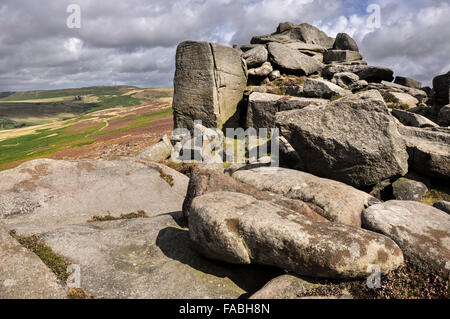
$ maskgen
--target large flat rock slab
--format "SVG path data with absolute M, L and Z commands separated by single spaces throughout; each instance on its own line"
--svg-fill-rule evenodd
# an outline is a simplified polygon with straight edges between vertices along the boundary
M 0 299 L 59 299 L 66 298 L 67 294 L 65 290 L 58 280 L 55 274 L 43 263 L 39 257 L 27 249 L 21 246 L 14 238 L 9 235 L 7 230 L 0 224 Z
M 163 165 L 131 159 L 112 161 L 99 160 L 95 161 L 61 161 L 42 159 L 25 163 L 16 168 L 0 172 L 0 218 L 6 225 L 30 224 L 50 229 L 61 225 L 84 223 L 95 215 L 110 215 L 116 217 L 141 210 L 145 211 L 149 217 L 181 210 L 188 183 L 187 177 Z
M 375 198 L 368 194 L 342 183 L 328 179 L 317 177 L 308 173 L 284 168 L 276 168 L 262 167 L 248 170 L 240 170 L 231 175 L 236 179 L 242 182 L 253 186 L 259 189 L 282 195 L 292 199 L 299 199 L 309 204 L 317 212 L 329 220 L 349 225 L 357 226 L 361 225 L 361 212 L 370 205 L 377 202 Z
M 450 215 L 431 206 L 421 203 L 413 201 L 389 201 L 382 204 L 375 205 L 370 207 L 363 212 L 363 224 L 365 228 L 384 234 L 390 237 L 401 247 L 405 257 L 408 257 L 411 261 L 425 270 L 433 270 L 446 278 L 450 275 Z
M 274 276 L 276 272 L 262 267 L 246 266 L 231 266 L 209 261 L 197 253 L 190 242 L 188 231 L 180 227 L 177 222 L 181 216 L 180 212 L 148 218 L 112 221 L 75 225 L 66 225 L 47 232 L 39 227 L 28 226 L 16 227 L 17 234 L 22 235 L 37 234 L 44 243 L 51 247 L 53 251 L 65 257 L 71 262 L 80 266 L 81 288 L 96 298 L 131 299 L 173 299 L 237 298 L 243 294 L 254 292 Z
M 189 219 L 189 232 L 191 240 L 195 243 L 201 253 L 210 258 L 238 264 L 249 264 L 254 263 L 279 267 L 304 276 L 331 278 L 351 278 L 366 277 L 371 273 L 370 265 L 377 264 L 384 274 L 402 265 L 403 261 L 402 252 L 392 240 L 382 235 L 355 227 L 342 224 L 317 222 L 271 202 L 258 200 L 248 195 L 229 192 L 213 192 L 195 198 L 192 203 Z

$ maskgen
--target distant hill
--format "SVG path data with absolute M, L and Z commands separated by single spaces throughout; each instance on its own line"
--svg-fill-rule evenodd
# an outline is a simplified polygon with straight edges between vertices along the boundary
M 47 90 L 20 92 L 4 92 L 0 93 L 0 130 L 13 129 L 25 126 L 32 126 L 44 124 L 75 118 L 83 114 L 115 107 L 124 107 L 137 106 L 153 99 L 165 97 L 171 97 L 172 93 L 165 89 L 144 89 L 133 86 L 97 86 L 93 87 L 75 88 L 55 90 Z
M 173 124 L 171 108 L 173 89 L 144 89 L 133 87 L 97 87 L 51 91 L 22 92 L 7 96 L 8 100 L 0 99 L 0 145 L 0 171 L 9 168 L 14 167 L 25 161 L 36 158 L 47 157 L 58 159 L 97 158 L 124 156 L 134 156 L 143 149 L 156 142 L 165 134 L 170 134 Z

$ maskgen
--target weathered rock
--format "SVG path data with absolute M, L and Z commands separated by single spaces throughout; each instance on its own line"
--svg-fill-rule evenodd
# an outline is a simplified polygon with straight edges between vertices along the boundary
M 422 87 L 422 86 L 421 82 L 415 80 L 407 77 L 397 76 L 394 81 L 394 83 L 405 86 L 417 89 L 421 89 Z
M 346 90 L 337 85 L 325 80 L 321 79 L 314 79 L 308 78 L 304 85 L 303 92 L 305 96 L 313 98 L 330 99 L 336 96 L 343 96 L 350 95 L 351 91 Z
M 361 226 L 361 212 L 368 206 L 377 202 L 377 200 L 368 194 L 352 187 L 336 181 L 317 177 L 308 173 L 282 168 L 266 168 L 258 168 L 247 170 L 240 170 L 235 172 L 232 177 L 242 182 L 253 186 L 261 190 L 268 191 L 276 194 L 280 194 L 288 198 L 301 200 L 305 202 L 319 214 L 331 221 L 350 225 Z
M 337 35 L 333 46 L 333 50 L 347 50 L 359 52 L 359 49 L 357 44 L 355 40 L 345 33 L 338 33 L 338 35 Z
M 390 91 L 407 93 L 412 96 L 419 100 L 419 102 L 421 102 L 425 101 L 428 97 L 427 93 L 424 90 L 412 88 L 407 86 L 405 86 L 398 84 L 385 81 L 381 81 L 381 83 L 377 84 L 371 84 L 373 85 L 377 85 L 381 86 L 381 89 L 386 89 L 384 90 Z
M 181 212 L 172 213 L 168 211 L 158 216 L 146 218 L 101 222 L 77 225 L 67 225 L 48 231 L 30 226 L 17 228 L 18 233 L 24 235 L 36 233 L 46 245 L 75 264 L 80 265 L 81 275 L 81 288 L 97 298 L 120 299 L 175 299 L 237 298 L 247 292 L 252 293 L 277 274 L 273 270 L 244 266 L 223 265 L 209 261 L 198 254 L 189 239 L 188 231 L 180 227 L 177 222 L 181 219 Z
M 291 29 L 295 27 L 295 24 L 291 22 L 281 22 L 277 28 L 276 33 L 282 33 Z
M 438 76 L 433 79 L 433 86 L 435 93 L 435 100 L 438 105 L 445 105 L 450 104 L 450 72 L 446 73 L 448 74 L 440 75 Z
M 378 97 L 371 97 L 372 92 L 346 97 L 331 103 L 325 109 L 310 110 L 306 109 L 280 112 L 276 115 L 276 125 L 280 128 L 280 132 L 289 142 L 299 154 L 305 164 L 306 170 L 312 174 L 341 181 L 354 186 L 372 185 L 393 176 L 406 174 L 408 169 L 408 155 L 403 141 L 398 131 L 396 123 L 388 113 L 386 106 Z
M 414 113 L 398 109 L 392 109 L 391 112 L 401 123 L 407 126 L 420 127 L 418 128 L 433 127 L 438 127 L 440 126 L 425 117 Z
M 44 264 L 40 258 L 29 250 L 23 247 L 12 237 L 8 234 L 7 230 L 0 225 L 0 299 L 57 299 L 66 298 L 67 294 L 54 273 Z
M 294 199 L 289 199 L 282 196 L 262 191 L 248 184 L 243 183 L 227 175 L 211 170 L 202 170 L 196 169 L 191 174 L 187 194 L 183 206 L 183 213 L 185 218 L 189 218 L 189 213 L 191 209 L 191 205 L 194 198 L 202 195 L 208 193 L 220 191 L 227 191 L 245 194 L 260 200 L 270 201 L 274 203 L 292 210 L 298 214 L 303 215 L 313 220 L 320 222 L 327 222 L 327 219 L 318 214 L 305 203 L 300 200 Z
M 332 80 L 331 78 L 331 82 L 344 88 L 348 88 L 348 87 L 353 85 L 359 81 L 359 76 L 353 73 L 349 72 L 341 72 L 343 73 L 338 73 L 334 74 Z
M 426 185 L 421 182 L 412 180 L 405 178 L 400 178 L 392 184 L 393 192 L 394 197 L 398 200 L 415 201 L 421 201 L 422 197 L 426 193 L 428 189 Z
M 173 147 L 171 142 L 167 135 L 163 135 L 165 136 L 157 143 L 145 149 L 138 154 L 137 158 L 155 162 L 160 162 L 165 160 L 170 157 L 171 153 L 172 153 Z
M 343 73 L 338 73 L 334 74 L 332 80 L 331 78 L 331 82 L 345 89 L 348 89 L 354 92 L 360 91 L 368 86 L 368 82 L 364 80 L 360 80 L 358 76 L 356 74 L 349 72 L 341 72 Z
M 176 60 L 176 69 L 174 81 L 174 97 L 173 104 L 175 128 L 183 127 L 192 130 L 194 120 L 201 120 L 204 126 L 221 128 L 236 113 L 238 106 L 242 100 L 245 87 L 247 83 L 246 69 L 238 51 L 232 48 L 212 43 L 185 41 L 178 46 Z
M 114 217 L 143 210 L 150 216 L 181 210 L 188 183 L 188 178 L 174 170 L 159 164 L 131 159 L 108 161 L 104 160 L 68 161 L 59 161 L 47 159 L 43 159 L 27 162 L 14 169 L 0 172 L 0 218 L 6 226 L 24 225 L 33 225 L 42 229 L 51 229 L 62 225 L 83 223 L 97 215 L 110 215 Z
M 276 70 L 272 71 L 269 75 L 269 79 L 272 81 L 273 81 L 281 77 L 281 75 L 280 71 Z
M 332 48 L 334 43 L 334 39 L 327 36 L 324 32 L 309 24 L 304 23 L 299 25 L 285 24 L 275 33 L 268 35 L 258 36 L 251 38 L 251 44 L 263 44 L 271 42 L 284 43 L 303 42 L 308 44 L 312 44 L 319 45 L 328 49 Z
M 446 126 L 450 126 L 450 104 L 445 106 L 444 106 L 440 109 L 438 117 L 440 122 L 441 123 Z
M 301 51 L 313 52 L 320 53 L 324 53 L 326 50 L 326 48 L 322 46 L 314 44 L 307 43 L 301 42 L 294 42 L 292 43 L 287 43 L 286 46 L 292 49 L 298 50 Z
M 365 80 L 369 82 L 392 81 L 394 79 L 393 74 L 393 70 L 387 68 L 372 66 L 364 66 L 361 71 L 357 72 L 357 75 L 361 78 L 359 79 Z
M 399 126 L 399 131 L 406 143 L 409 155 L 409 164 L 411 168 L 418 172 L 431 177 L 436 177 L 450 179 L 450 132 L 437 130 L 437 128 L 419 128 L 403 126 Z
M 437 202 L 433 205 L 434 207 L 447 213 L 450 214 L 450 202 L 442 200 Z
M 320 289 L 325 289 L 326 285 L 318 283 L 306 278 L 290 274 L 286 274 L 275 278 L 268 282 L 265 286 L 248 298 L 251 299 L 300 299 L 306 296 L 315 296 L 315 290 Z M 339 298 L 351 299 L 351 296 L 348 291 L 344 290 L 336 291 L 340 294 L 334 297 Z
M 244 45 L 239 48 L 244 52 L 246 52 L 259 46 L 265 47 L 265 45 L 263 44 L 251 44 L 247 45 Z
M 248 75 L 250 76 L 263 77 L 267 77 L 273 70 L 273 68 L 270 62 L 264 62 L 260 67 L 251 69 L 248 70 Z
M 268 43 L 268 50 L 270 54 L 271 61 L 282 69 L 290 72 L 299 73 L 303 74 L 308 75 L 321 71 L 324 65 L 315 59 L 304 54 L 296 50 L 279 43 Z
M 245 52 L 242 57 L 244 58 L 247 64 L 247 67 L 250 68 L 261 66 L 262 64 L 268 60 L 268 52 L 265 46 L 256 46 L 256 47 L 250 50 Z
M 407 108 L 412 108 L 416 107 L 419 102 L 419 100 L 407 93 L 399 92 L 392 92 L 388 92 L 397 99 L 399 104 L 403 106 L 407 105 Z
M 357 74 L 361 80 L 365 80 L 369 82 L 380 82 L 384 80 L 389 82 L 394 79 L 393 74 L 393 70 L 387 68 L 372 66 L 351 62 L 347 65 L 343 64 L 329 65 L 324 67 L 322 71 L 322 75 L 327 79 L 331 79 L 335 73 L 349 72 Z
M 450 251 L 449 247 L 450 233 L 450 216 L 447 214 L 431 206 L 422 203 L 411 201 L 389 201 L 382 204 L 375 205 L 370 207 L 363 212 L 363 226 L 368 229 L 384 234 L 392 238 L 401 248 L 405 256 L 412 262 L 427 271 L 431 269 L 438 273 L 445 278 L 449 277 L 450 269 Z
M 288 110 L 299 109 L 310 106 L 325 106 L 329 101 L 322 99 L 306 98 L 286 96 L 271 94 L 258 93 L 254 92 L 249 97 L 249 103 L 247 113 L 247 127 L 260 128 L 275 128 L 275 116 L 277 112 Z
M 365 277 L 370 274 L 369 264 L 378 264 L 384 273 L 397 268 L 403 263 L 403 257 L 399 248 L 387 237 L 355 227 L 334 223 L 322 223 L 294 213 L 290 210 L 266 201 L 261 201 L 247 195 L 229 192 L 215 192 L 196 197 L 191 206 L 189 235 L 201 253 L 210 258 L 238 264 L 247 264 L 254 263 L 280 267 L 301 275 L 330 278 L 350 278 Z
M 329 50 L 323 54 L 323 62 L 327 64 L 334 62 L 346 62 L 353 61 L 362 60 L 362 56 L 359 52 L 347 50 Z
M 280 166 L 282 167 L 299 170 L 303 170 L 304 168 L 304 164 L 301 159 L 297 152 L 295 150 L 284 137 L 280 136 L 279 137 L 279 154 Z

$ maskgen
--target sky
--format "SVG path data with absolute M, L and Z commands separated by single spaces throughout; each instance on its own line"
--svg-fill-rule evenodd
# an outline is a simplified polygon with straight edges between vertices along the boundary
M 273 33 L 280 22 L 289 21 L 298 24 L 305 22 L 312 24 L 334 37 L 338 32 L 346 32 L 355 38 L 365 59 L 369 64 L 393 68 L 396 75 L 407 76 L 422 81 L 424 85 L 430 85 L 434 76 L 448 72 L 450 68 L 450 29 L 448 25 L 450 14 L 450 0 L 267 0 L 83 0 L 0 0 L 0 91 L 16 91 L 67 88 L 98 85 L 133 85 L 143 87 L 173 87 L 176 45 L 185 40 L 209 41 L 228 45 L 249 43 L 252 36 Z M 76 11 L 66 11 L 72 3 L 80 8 L 80 28 L 72 28 Z M 379 20 L 374 19 L 374 8 L 379 8 Z

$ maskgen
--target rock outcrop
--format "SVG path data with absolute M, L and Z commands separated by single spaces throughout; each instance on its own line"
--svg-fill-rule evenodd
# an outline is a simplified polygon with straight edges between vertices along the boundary
M 301 275 L 330 278 L 351 278 L 366 277 L 371 273 L 369 265 L 374 264 L 379 265 L 383 274 L 403 264 L 403 257 L 400 249 L 389 238 L 354 227 L 336 223 L 325 223 L 315 222 L 306 217 L 295 214 L 290 210 L 266 201 L 259 201 L 248 195 L 229 192 L 214 192 L 197 197 L 192 201 L 189 232 L 191 240 L 195 243 L 201 253 L 210 258 L 238 264 L 246 264 L 255 263 L 280 267 Z
M 224 124 L 234 117 L 243 98 L 243 94 L 247 81 L 247 71 L 238 51 L 232 48 L 212 43 L 187 41 L 180 44 L 177 49 L 176 64 L 176 71 L 174 81 L 174 97 L 173 104 L 175 128 L 184 128 L 193 129 L 194 120 L 201 120 L 204 126 L 222 128 Z
M 400 126 L 398 130 L 405 141 L 409 155 L 409 164 L 414 170 L 427 176 L 448 179 L 450 178 L 450 132 L 447 130 L 440 130 L 437 128 L 420 128 Z
M 364 99 L 351 96 L 346 101 L 346 98 L 333 102 L 324 109 L 312 110 L 305 109 L 281 112 L 276 115 L 276 123 L 281 133 L 289 142 L 299 154 L 308 172 L 319 176 L 338 180 L 351 185 L 358 186 L 375 184 L 387 178 L 398 175 L 406 175 L 408 168 L 408 155 L 403 141 L 395 123 L 389 115 L 385 114 L 387 108 L 378 113 L 380 102 L 375 99 Z
M 171 153 L 172 153 L 173 147 L 171 142 L 167 135 L 163 135 L 165 136 L 161 139 L 161 141 L 145 149 L 138 154 L 137 158 L 150 161 L 156 162 L 160 162 L 165 160 L 170 157 Z
M 246 126 L 256 128 L 266 128 L 268 129 L 276 127 L 275 122 L 275 116 L 277 112 L 297 109 L 301 109 L 307 107 L 324 107 L 328 102 L 327 100 L 314 98 L 293 97 L 289 96 L 254 92 L 249 97 Z
M 263 44 L 271 42 L 283 43 L 284 44 L 289 43 L 302 42 L 308 44 L 318 45 L 328 49 L 332 48 L 335 40 L 332 38 L 327 36 L 324 32 L 309 24 L 305 23 L 298 25 L 292 23 L 286 22 L 288 23 L 281 23 L 277 29 L 277 32 L 269 35 L 256 36 L 251 39 L 251 44 Z
M 259 200 L 271 201 L 275 204 L 285 207 L 299 214 L 319 222 L 327 222 L 327 219 L 326 219 L 314 211 L 315 207 L 311 208 L 303 201 L 296 199 L 292 199 L 276 194 L 260 190 L 249 184 L 243 183 L 229 176 L 214 170 L 202 169 L 196 169 L 191 172 L 189 184 L 185 200 L 183 204 L 183 209 L 184 217 L 188 219 L 191 208 L 192 201 L 197 197 L 207 193 L 222 191 L 227 191 L 245 194 L 253 197 Z
M 444 278 L 448 278 L 450 271 L 450 251 L 449 247 L 450 233 L 450 216 L 446 213 L 428 205 L 412 201 L 389 201 L 382 204 L 374 205 L 370 207 L 363 212 L 363 226 L 368 229 L 384 234 L 390 237 L 401 247 L 404 254 L 411 261 L 426 271 L 432 269 L 443 276 Z
M 394 83 L 405 86 L 417 89 L 421 89 L 422 88 L 422 84 L 420 82 L 413 79 L 407 77 L 397 76 L 394 81 Z
M 309 75 L 318 72 L 322 70 L 323 66 L 320 62 L 313 58 L 294 49 L 292 49 L 285 45 L 278 43 L 274 42 L 268 44 L 268 50 L 270 54 L 270 58 L 273 63 L 283 70 L 294 73 L 302 75 Z
M 256 169 L 241 170 L 237 171 L 233 174 L 233 178 L 262 190 L 282 195 L 288 198 L 301 200 L 305 202 L 319 214 L 331 221 L 356 226 L 361 226 L 361 212 L 367 207 L 377 202 L 377 200 L 368 194 L 352 187 L 339 182 L 314 176 L 304 172 L 282 168 L 254 168 Z
M 434 78 L 433 81 L 433 85 L 435 93 L 435 99 L 437 104 L 442 106 L 446 105 L 450 103 L 449 99 L 450 97 L 450 71 L 446 74 L 440 75 Z

